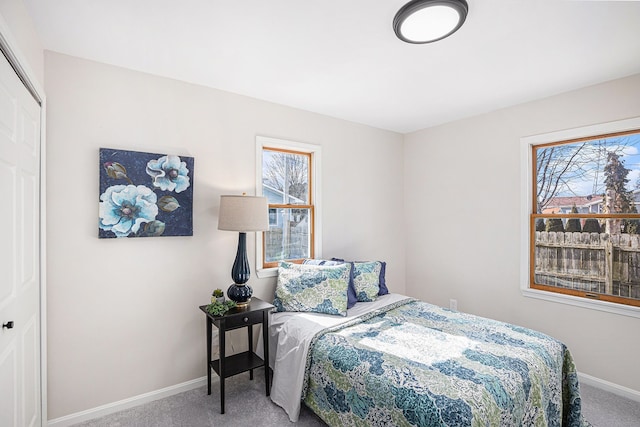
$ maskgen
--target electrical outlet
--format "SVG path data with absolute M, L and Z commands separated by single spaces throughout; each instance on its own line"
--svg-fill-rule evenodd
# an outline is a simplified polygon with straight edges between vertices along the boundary
M 457 300 L 455 299 L 450 299 L 450 309 L 456 311 L 458 310 L 457 304 Z

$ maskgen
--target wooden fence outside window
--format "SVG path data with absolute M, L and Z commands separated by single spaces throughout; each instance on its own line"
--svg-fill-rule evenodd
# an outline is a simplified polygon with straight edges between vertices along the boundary
M 640 234 L 618 234 L 575 232 L 535 232 L 535 283 L 545 285 L 622 297 L 640 299 Z

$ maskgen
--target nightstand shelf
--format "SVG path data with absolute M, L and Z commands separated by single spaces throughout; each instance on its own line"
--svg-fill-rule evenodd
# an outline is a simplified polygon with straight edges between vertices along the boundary
M 249 371 L 249 379 L 253 381 L 253 369 L 264 367 L 265 373 L 266 395 L 270 396 L 270 379 L 268 333 L 268 317 L 274 306 L 254 297 L 247 306 L 233 308 L 220 316 L 215 316 L 207 313 L 205 305 L 199 307 L 206 315 L 207 361 L 207 372 L 208 394 L 211 395 L 211 370 L 215 371 L 220 379 L 220 391 L 221 413 L 224 414 L 224 404 L 225 378 Z M 248 351 L 232 355 L 226 357 L 226 332 L 241 328 L 246 328 L 248 337 Z M 254 353 L 253 342 L 253 328 L 254 324 L 262 324 L 264 360 Z M 218 330 L 219 351 L 220 359 L 211 360 L 212 352 L 212 330 L 214 325 Z
M 252 352 L 247 351 L 245 352 L 236 354 L 225 358 L 225 372 L 224 377 L 227 378 L 265 365 L 264 360 Z M 220 377 L 219 359 L 210 362 L 210 366 Z

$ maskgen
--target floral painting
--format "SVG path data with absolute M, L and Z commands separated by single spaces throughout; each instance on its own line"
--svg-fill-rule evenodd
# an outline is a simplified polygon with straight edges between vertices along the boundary
M 99 151 L 100 170 L 99 223 L 99 238 L 106 238 L 176 236 L 193 236 L 193 178 L 194 158 L 175 155 L 150 153 L 102 148 Z

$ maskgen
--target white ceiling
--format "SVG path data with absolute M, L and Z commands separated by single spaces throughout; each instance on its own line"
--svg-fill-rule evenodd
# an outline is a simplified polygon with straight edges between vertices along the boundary
M 432 44 L 410 45 L 397 40 L 392 29 L 393 16 L 406 0 L 25 0 L 45 49 L 207 86 L 398 132 L 405 133 L 640 72 L 640 1 L 469 0 L 469 14 L 463 27 L 451 37 Z

